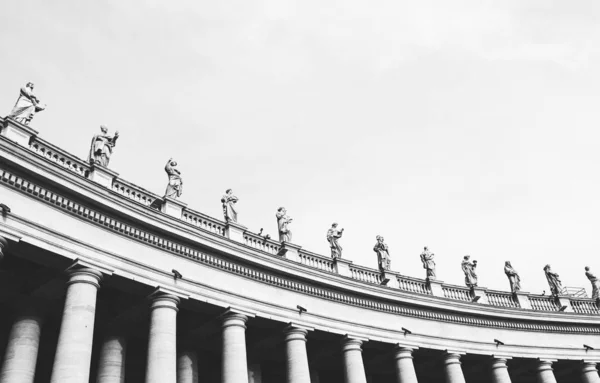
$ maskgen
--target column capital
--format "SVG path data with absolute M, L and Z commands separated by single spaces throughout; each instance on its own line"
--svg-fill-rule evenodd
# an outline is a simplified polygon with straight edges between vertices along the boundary
M 554 359 L 542 359 L 538 358 L 538 363 L 537 370 L 538 372 L 547 371 L 553 371 L 552 364 L 558 360 Z
M 236 326 L 241 327 L 245 329 L 246 327 L 245 325 L 249 318 L 255 317 L 255 314 L 249 312 L 244 310 L 237 309 L 237 308 L 230 307 L 220 316 L 222 323 L 222 328 L 224 328 L 232 326 Z
M 492 356 L 491 359 L 491 368 L 492 370 L 499 369 L 507 369 L 507 362 L 509 358 L 504 357 Z
M 293 323 L 289 323 L 284 329 L 283 331 L 285 335 L 285 341 L 287 342 L 293 340 L 301 340 L 306 342 L 306 337 L 309 331 L 314 331 L 314 328 L 309 327 L 300 325 Z
M 344 352 L 352 350 L 362 351 L 362 344 L 367 342 L 370 340 L 367 338 L 352 335 L 347 333 L 341 341 L 342 345 L 342 351 Z
M 459 352 L 451 350 L 446 350 L 446 352 L 444 356 L 444 364 L 446 365 L 457 364 L 461 364 L 460 360 L 461 356 L 466 354 L 463 352 Z
M 596 361 L 582 360 L 581 363 L 582 369 L 582 373 L 594 372 L 595 370 L 597 373 L 597 366 L 598 362 Z
M 178 306 L 180 302 L 180 298 L 174 295 L 170 294 L 157 290 L 148 296 L 148 298 L 151 302 L 150 305 L 150 309 L 153 310 L 159 308 L 169 308 L 174 310 L 177 312 L 179 311 Z
M 395 358 L 396 360 L 405 359 L 413 359 L 412 353 L 417 349 L 418 349 L 418 347 L 412 346 L 408 346 L 400 344 L 396 344 L 394 348 L 395 354 Z
M 99 288 L 101 283 L 103 279 L 103 274 L 99 271 L 91 268 L 85 267 L 80 267 L 75 265 L 70 267 L 66 270 L 69 279 L 67 285 L 78 283 L 87 283 Z

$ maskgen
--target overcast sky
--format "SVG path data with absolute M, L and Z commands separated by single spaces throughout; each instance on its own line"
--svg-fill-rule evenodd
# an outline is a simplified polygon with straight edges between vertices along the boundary
M 509 259 L 521 275 L 524 292 L 549 291 L 542 267 L 549 262 L 567 286 L 590 287 L 583 270 L 586 264 L 600 275 L 600 151 L 600 4 L 596 1 L 467 1 L 263 0 L 95 2 L 6 1 L 0 14 L 0 114 L 8 115 L 22 86 L 32 80 L 37 96 L 49 106 L 31 122 L 41 137 L 84 159 L 91 139 L 102 123 L 121 134 L 109 166 L 125 179 L 162 195 L 168 179 L 162 168 L 171 155 L 177 160 L 185 182 L 182 200 L 192 208 L 222 219 L 220 196 L 230 187 L 238 197 L 239 222 L 255 232 L 261 228 L 277 238 L 276 209 L 284 205 L 293 219 L 293 243 L 329 256 L 326 232 L 334 220 L 346 229 L 342 238 L 343 256 L 360 265 L 376 267 L 375 236 L 383 235 L 390 248 L 393 270 L 422 279 L 425 274 L 418 256 L 426 244 L 435 254 L 441 281 L 464 285 L 460 262 L 466 253 L 479 261 L 479 286 L 509 290 L 503 262 Z

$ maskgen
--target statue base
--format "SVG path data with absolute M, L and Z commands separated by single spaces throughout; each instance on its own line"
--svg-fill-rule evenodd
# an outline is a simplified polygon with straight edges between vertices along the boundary
M 182 214 L 183 210 L 187 205 L 187 204 L 175 199 L 171 197 L 164 197 L 163 202 L 161 206 L 161 212 L 171 216 L 179 219 L 182 218 Z
M 350 267 L 351 266 L 353 262 L 351 261 L 340 258 L 335 258 L 334 261 L 334 268 L 335 272 L 342 276 L 343 276 L 351 278 L 351 274 Z
M 442 289 L 443 281 L 435 279 L 429 278 L 427 278 L 427 284 L 431 292 L 432 296 L 439 297 L 444 297 L 443 288 Z
M 286 242 L 282 242 L 281 247 L 278 253 L 278 255 L 295 262 L 300 262 L 299 251 L 301 248 L 301 246 Z
M 240 243 L 245 243 L 244 234 L 247 229 L 246 227 L 235 222 L 230 221 L 226 222 L 225 231 L 226 236 L 230 239 Z
M 473 286 L 475 287 L 471 287 L 472 301 L 473 302 L 475 302 L 483 304 L 488 304 L 487 294 L 486 293 L 487 289 L 483 287 Z
M 380 284 L 388 287 L 395 288 L 399 288 L 398 277 L 395 273 L 391 272 L 388 270 L 381 272 L 381 280 Z
M 105 167 L 93 163 L 90 167 L 90 171 L 88 175 L 88 179 L 101 185 L 107 188 L 112 189 L 113 180 L 118 177 L 118 173 Z
M 10 140 L 15 142 L 20 145 L 28 147 L 30 142 L 32 138 L 37 136 L 38 132 L 28 126 L 14 120 L 12 118 L 6 117 L 3 124 L 0 134 Z

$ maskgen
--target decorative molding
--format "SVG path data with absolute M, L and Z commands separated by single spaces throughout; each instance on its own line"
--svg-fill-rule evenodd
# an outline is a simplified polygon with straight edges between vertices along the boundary
M 357 295 L 287 279 L 277 274 L 259 270 L 205 253 L 190 247 L 158 236 L 111 217 L 73 201 L 50 190 L 39 186 L 5 169 L 0 169 L 0 182 L 74 215 L 119 234 L 157 248 L 192 259 L 202 264 L 274 286 L 325 299 L 349 305 L 401 315 L 437 321 L 441 321 L 466 325 L 527 331 L 551 332 L 581 334 L 600 334 L 600 326 L 571 324 L 567 325 L 558 325 L 540 322 L 521 320 L 491 319 L 482 317 L 452 313 L 436 309 L 429 310 L 415 307 L 404 306 L 384 300 L 375 300 Z

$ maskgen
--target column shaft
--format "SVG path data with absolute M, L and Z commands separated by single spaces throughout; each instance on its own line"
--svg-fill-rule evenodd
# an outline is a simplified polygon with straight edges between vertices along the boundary
M 245 324 L 248 318 L 246 315 L 241 314 L 229 311 L 222 316 L 222 375 L 221 379 L 222 383 L 248 383 L 248 371 L 246 349 L 245 328 Z
M 509 376 L 507 365 L 507 359 L 503 358 L 497 358 L 493 357 L 492 360 L 491 367 L 492 383 L 511 383 L 510 374 Z
M 347 383 L 366 383 L 367 381 L 362 356 L 362 348 L 361 348 L 363 341 L 355 338 L 345 337 L 342 343 L 344 382 Z
M 551 366 L 553 361 L 543 360 L 539 360 L 537 370 L 537 379 L 538 383 L 557 383 Z
M 396 345 L 395 356 L 396 381 L 399 383 L 418 383 L 416 373 L 414 367 L 412 354 L 413 348 Z
M 198 357 L 196 352 L 187 350 L 189 351 L 183 351 L 178 354 L 177 367 L 177 383 L 198 383 Z
M 80 383 L 89 381 L 96 303 L 97 293 L 102 274 L 98 271 L 87 268 L 70 271 L 70 277 L 67 290 L 62 319 L 50 383 Z
M 596 362 L 589 362 L 583 361 L 581 367 L 581 377 L 582 383 L 600 383 L 600 379 L 596 365 Z
M 146 383 L 176 383 L 177 377 L 176 331 L 176 319 L 178 310 L 179 298 L 169 294 L 159 293 L 152 296 L 150 320 L 150 327 L 148 343 L 148 353 L 146 371 Z
M 22 313 L 16 317 L 9 334 L 7 347 L 0 375 L 0 383 L 32 383 L 34 379 L 40 339 L 42 322 L 42 317 L 33 310 Z
M 463 372 L 461 366 L 460 358 L 460 354 L 454 353 L 446 353 L 444 362 L 445 380 L 446 383 L 465 383 Z
M 105 339 L 102 345 L 98 367 L 97 378 L 96 383 L 124 383 L 125 377 L 126 345 L 126 341 L 123 336 L 113 335 L 109 335 Z
M 311 383 L 310 371 L 309 368 L 306 347 L 306 337 L 308 330 L 306 329 L 292 326 L 288 326 L 285 331 L 286 353 L 286 371 L 287 383 Z

